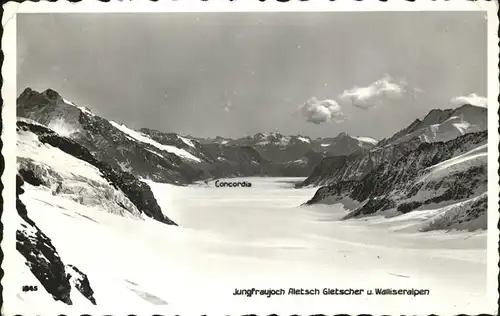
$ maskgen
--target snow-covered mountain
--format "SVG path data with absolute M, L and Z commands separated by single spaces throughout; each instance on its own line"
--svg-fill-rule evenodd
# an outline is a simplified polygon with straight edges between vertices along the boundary
M 176 225 L 162 211 L 148 185 L 132 174 L 113 167 L 98 159 L 84 147 L 71 139 L 59 135 L 50 129 L 42 125 L 25 119 L 17 121 L 17 167 L 19 176 L 26 182 L 34 186 L 40 187 L 54 195 L 62 196 L 85 205 L 97 205 L 106 212 L 144 220 L 144 216 L 150 217 L 162 223 Z
M 422 121 L 417 119 L 406 128 L 398 132 L 391 137 L 380 141 L 373 147 L 365 151 L 357 151 L 353 153 L 340 156 L 329 156 L 321 161 L 303 183 L 298 186 L 323 185 L 335 183 L 340 181 L 359 180 L 384 163 L 393 163 L 417 148 L 420 144 L 452 140 L 464 134 L 486 130 L 487 126 L 486 108 L 465 105 L 456 109 L 444 110 L 431 110 Z
M 123 125 L 95 115 L 87 109 L 76 105 L 64 99 L 56 92 L 50 89 L 40 93 L 27 88 L 19 97 L 17 101 L 17 117 L 29 118 L 51 129 L 60 135 L 67 137 L 86 148 L 98 159 L 108 164 L 113 168 L 132 172 L 141 177 L 155 179 L 173 183 L 186 183 L 201 171 L 191 167 L 200 163 L 202 159 L 181 148 L 166 144 L 158 143 L 143 133 L 132 130 Z
M 351 136 L 346 133 L 339 133 L 336 137 L 328 138 L 322 138 L 315 140 L 315 144 L 327 152 L 327 156 L 336 156 L 347 155 L 356 152 L 370 149 L 374 147 L 378 142 L 372 138 L 368 137 L 357 137 Z
M 376 141 L 366 137 L 355 138 L 343 133 L 336 137 L 313 140 L 304 136 L 287 136 L 277 133 L 261 133 L 237 139 L 231 139 L 219 137 L 212 139 L 204 139 L 185 136 L 174 133 L 167 133 L 145 128 L 134 130 L 125 125 L 96 115 L 87 108 L 75 104 L 65 99 L 56 92 L 50 89 L 40 93 L 28 88 L 17 99 L 17 112 L 19 117 L 31 119 L 76 142 L 90 151 L 95 157 L 116 169 L 132 172 L 138 176 L 160 182 L 179 184 L 188 184 L 198 180 L 214 178 L 261 175 L 274 176 L 308 176 L 321 159 L 330 155 L 341 155 L 371 148 Z
M 51 213 L 55 209 L 70 217 L 78 216 L 85 220 L 95 221 L 81 212 L 68 212 L 62 201 L 71 202 L 83 209 L 91 209 L 140 222 L 150 220 L 171 226 L 178 226 L 166 214 L 169 210 L 161 209 L 149 185 L 132 174 L 117 168 L 112 168 L 109 164 L 98 159 L 86 148 L 67 136 L 63 136 L 43 125 L 30 119 L 22 118 L 17 121 L 17 178 L 17 199 L 16 206 L 19 225 L 16 232 L 16 264 L 26 282 L 27 290 L 46 292 L 35 287 L 43 287 L 55 302 L 72 305 L 76 302 L 93 305 L 97 304 L 91 281 L 85 272 L 70 262 L 61 254 L 48 235 L 28 215 L 33 211 L 33 202 L 40 201 Z M 86 238 L 93 232 L 84 232 L 80 238 Z M 74 227 L 60 227 L 64 230 L 70 230 Z M 27 273 L 26 268 L 32 273 Z
M 480 131 L 487 129 L 487 119 L 486 121 L 487 108 L 467 104 L 455 109 L 439 110 L 432 110 L 425 116 L 423 120 L 417 119 L 406 128 L 395 134 L 391 137 L 380 141 L 379 145 L 384 146 L 392 144 L 404 142 L 417 136 L 421 141 L 426 142 L 447 141 L 468 133 Z
M 196 139 L 201 143 L 207 146 L 213 146 L 215 145 L 240 148 L 245 147 L 251 148 L 257 152 L 267 163 L 261 174 L 272 176 L 308 176 L 322 159 L 329 156 L 335 156 L 344 155 L 360 151 L 365 151 L 373 147 L 378 141 L 368 137 L 353 137 L 345 133 L 341 133 L 335 137 L 313 139 L 309 137 L 298 135 L 294 135 L 286 136 L 277 132 L 270 133 L 259 133 L 250 136 L 234 139 L 218 137 L 211 139 Z
M 348 200 L 350 210 L 345 219 L 376 214 L 399 215 L 418 210 L 428 210 L 427 219 L 421 230 L 450 229 L 486 229 L 487 203 L 487 131 L 466 134 L 446 142 L 421 143 L 417 148 L 408 151 L 398 159 L 391 161 L 385 161 L 362 177 L 333 182 L 318 189 L 315 196 L 305 204 L 327 203 L 344 203 Z
M 187 184 L 197 180 L 223 176 L 234 176 L 259 174 L 263 172 L 273 172 L 273 168 L 256 152 L 249 148 L 237 148 L 225 146 L 213 146 L 201 144 L 194 139 L 171 133 L 164 133 L 148 129 L 134 130 L 120 123 L 97 116 L 87 109 L 64 99 L 56 92 L 50 89 L 40 93 L 27 88 L 19 97 L 17 101 L 17 112 L 19 117 L 31 119 L 53 130 L 61 136 L 65 136 L 87 149 L 98 159 L 108 164 L 114 169 L 131 172 L 140 177 L 160 182 L 179 184 Z

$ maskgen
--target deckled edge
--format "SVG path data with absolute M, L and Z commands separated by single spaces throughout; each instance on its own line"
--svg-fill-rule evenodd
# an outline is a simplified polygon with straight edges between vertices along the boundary
M 0 55 L 2 66 L 1 99 L 0 128 L 1 132 L 0 147 L 1 152 L 0 163 L 0 173 L 1 177 L 0 190 L 0 202 L 2 206 L 0 210 L 0 228 L 2 232 L 0 239 L 1 246 L 0 256 L 0 298 L 3 302 L 3 286 L 5 278 L 3 267 L 3 255 L 4 243 L 15 249 L 15 240 L 11 237 L 16 235 L 4 232 L 4 227 L 15 232 L 15 226 L 11 225 L 4 226 L 4 209 L 15 211 L 15 186 L 14 182 L 15 176 L 15 124 L 16 60 L 16 14 L 21 4 L 12 1 L 3 5 L 2 26 L 0 30 L 2 37 L 2 51 Z M 493 5 L 488 4 L 488 90 L 489 108 L 488 119 L 489 129 L 494 126 L 498 133 L 489 133 L 489 141 L 498 145 L 495 153 L 489 155 L 489 180 L 494 176 L 495 181 L 490 181 L 489 189 L 498 194 L 490 194 L 488 218 L 494 215 L 493 222 L 489 220 L 488 245 L 488 280 L 493 276 L 492 272 L 497 276 L 496 280 L 500 277 L 500 259 L 499 255 L 500 247 L 499 239 L 500 225 L 499 215 L 500 183 L 499 179 L 500 175 L 500 158 L 497 153 L 500 149 L 498 119 L 500 115 L 500 109 L 498 105 L 500 98 L 498 77 L 500 64 L 499 43 L 500 28 L 498 22 L 500 18 L 497 1 L 492 1 Z M 500 284 L 496 281 L 496 294 L 497 301 L 500 305 Z M 496 221 L 496 235 L 492 231 L 492 225 Z M 496 206 L 497 210 L 492 210 L 492 205 Z M 492 261 L 496 261 L 497 265 L 491 265 Z M 305 1 L 301 1 L 301 6 L 304 7 Z M 314 6 L 315 10 L 320 10 L 318 6 Z M 276 1 L 282 5 L 284 1 Z M 208 2 L 200 0 L 203 4 Z M 492 104 L 496 106 L 496 112 Z M 51 3 L 52 7 L 56 3 Z M 494 10 L 497 14 L 493 15 Z

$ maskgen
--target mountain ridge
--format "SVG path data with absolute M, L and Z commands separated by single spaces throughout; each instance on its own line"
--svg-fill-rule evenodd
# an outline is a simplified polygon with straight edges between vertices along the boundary
M 445 228 L 482 217 L 481 229 L 486 229 L 486 208 L 483 207 L 487 190 L 487 131 L 473 133 L 469 133 L 447 142 L 423 143 L 394 162 L 387 162 L 379 166 L 360 179 L 340 181 L 319 188 L 311 199 L 307 201 L 304 205 L 341 203 L 344 198 L 357 203 L 343 218 L 347 219 L 368 216 L 391 210 L 399 214 L 404 214 L 431 205 L 450 205 L 455 207 L 453 216 L 461 217 L 458 221 L 450 220 L 447 224 L 441 217 L 429 222 L 427 229 L 433 225 L 440 225 Z M 456 211 L 456 207 L 461 207 L 466 204 L 465 209 Z
M 318 140 L 324 142 L 329 141 L 328 149 L 304 136 L 285 136 L 279 133 L 258 133 L 250 137 L 245 137 L 231 141 L 225 138 L 217 138 L 213 141 L 187 137 L 174 133 L 167 133 L 143 127 L 137 131 L 129 128 L 125 125 L 96 115 L 86 108 L 77 105 L 65 99 L 51 88 L 39 93 L 27 87 L 17 99 L 18 116 L 33 120 L 53 130 L 62 136 L 68 137 L 90 150 L 93 155 L 115 168 L 134 172 L 140 177 L 147 178 L 155 181 L 183 185 L 201 180 L 219 177 L 229 177 L 263 175 L 274 176 L 307 176 L 322 157 L 371 148 L 373 141 L 366 142 L 341 134 L 333 138 Z
M 416 148 L 422 143 L 430 143 L 440 141 L 448 141 L 469 133 L 482 131 L 487 129 L 486 108 L 465 104 L 455 109 L 439 110 L 431 110 L 422 120 L 416 119 L 405 128 L 397 132 L 392 136 L 380 141 L 366 152 L 360 152 L 340 157 L 328 157 L 322 160 L 305 180 L 296 187 L 327 185 L 334 182 L 350 180 L 358 180 L 385 161 L 395 161 Z

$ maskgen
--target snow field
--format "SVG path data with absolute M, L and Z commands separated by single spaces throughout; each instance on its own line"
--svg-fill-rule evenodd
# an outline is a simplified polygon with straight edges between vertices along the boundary
M 303 313 L 331 311 L 357 313 L 368 310 L 383 313 L 436 313 L 447 314 L 459 312 L 476 313 L 489 311 L 490 302 L 484 294 L 486 273 L 486 233 L 444 232 L 423 233 L 398 231 L 396 226 L 404 224 L 404 220 L 373 218 L 366 220 L 337 221 L 347 211 L 340 206 L 320 207 L 296 207 L 312 195 L 313 189 L 293 190 L 288 179 L 264 178 L 248 178 L 253 187 L 236 189 L 195 186 L 185 187 L 149 183 L 165 213 L 181 226 L 172 227 L 147 219 L 143 221 L 125 218 L 103 212 L 95 207 L 88 207 L 29 186 L 22 197 L 33 220 L 51 238 L 63 261 L 76 265 L 89 277 L 98 305 L 90 308 L 109 313 L 140 311 L 163 312 L 174 311 L 209 312 L 224 307 L 224 313 L 263 312 L 273 311 Z M 336 288 L 416 288 L 429 289 L 432 295 L 419 297 L 393 296 L 299 296 L 247 297 L 233 296 L 234 288 L 297 288 Z M 75 304 L 75 310 L 88 308 L 85 304 Z M 52 207 L 40 201 L 47 201 L 59 207 Z

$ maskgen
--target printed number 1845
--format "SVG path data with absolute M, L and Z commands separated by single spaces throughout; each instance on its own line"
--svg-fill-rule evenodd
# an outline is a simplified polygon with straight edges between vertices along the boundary
M 22 288 L 22 289 L 24 292 L 33 291 L 37 291 L 38 289 L 36 285 L 32 286 L 32 285 L 27 286 L 29 285 L 24 285 Z

